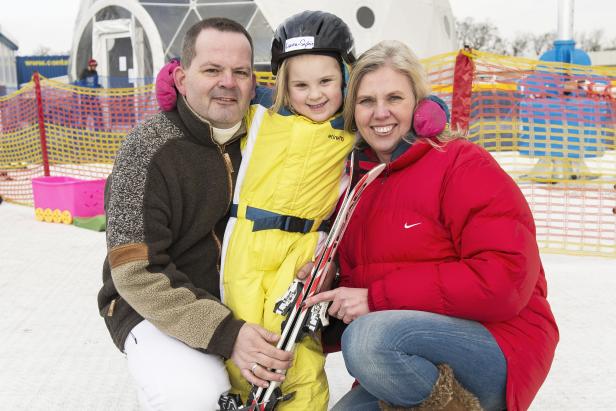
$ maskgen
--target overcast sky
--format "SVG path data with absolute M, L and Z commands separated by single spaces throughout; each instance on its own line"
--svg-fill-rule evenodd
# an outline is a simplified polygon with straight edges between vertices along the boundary
M 0 0 L 0 30 L 7 33 L 19 46 L 18 55 L 30 55 L 41 46 L 49 47 L 52 52 L 66 52 L 70 50 L 72 42 L 72 36 L 79 5 L 79 0 Z
M 557 12 L 558 0 L 449 0 L 455 17 L 460 20 L 470 16 L 476 21 L 490 21 L 497 26 L 502 37 L 512 39 L 516 33 L 529 32 L 536 34 L 552 31 L 556 32 L 558 16 Z M 574 5 L 574 32 L 584 31 L 588 33 L 601 28 L 604 33 L 603 40 L 610 40 L 616 37 L 616 0 L 575 0 Z
M 42 46 L 48 47 L 53 52 L 65 52 L 70 51 L 74 26 L 80 0 L 0 0 L 0 30 L 7 33 L 19 46 L 18 55 L 29 55 Z M 541 33 L 556 30 L 557 20 L 557 0 L 449 0 L 457 20 L 472 17 L 477 21 L 490 21 L 498 27 L 502 37 L 513 38 L 517 32 Z M 616 37 L 616 0 L 576 0 L 575 5 L 574 30 L 588 32 L 603 28 L 605 41 Z M 310 7 L 311 2 L 307 0 L 305 6 Z

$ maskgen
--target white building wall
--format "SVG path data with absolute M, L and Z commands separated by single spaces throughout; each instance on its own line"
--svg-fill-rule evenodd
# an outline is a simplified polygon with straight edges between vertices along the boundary
M 0 44 L 0 85 L 6 86 L 8 82 L 9 73 L 8 66 L 8 50 L 5 46 Z
M 588 52 L 591 62 L 593 66 L 607 66 L 616 67 L 616 50 L 603 50 L 605 51 Z
M 2 86 L 6 85 L 7 81 L 7 71 L 5 65 L 5 49 L 7 48 L 0 44 L 0 86 Z
M 0 87 L 6 90 L 7 94 L 17 90 L 17 83 L 16 66 L 15 51 L 2 42 L 0 42 Z

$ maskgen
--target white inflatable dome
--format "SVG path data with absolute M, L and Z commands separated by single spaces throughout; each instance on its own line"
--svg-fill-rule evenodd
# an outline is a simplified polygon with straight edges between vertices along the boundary
M 99 62 L 98 73 L 104 77 L 125 79 L 127 85 L 141 79 L 151 79 L 165 62 L 180 55 L 182 38 L 189 27 L 200 19 L 216 16 L 229 17 L 243 24 L 252 35 L 255 45 L 255 62 L 269 64 L 270 46 L 274 28 L 288 16 L 306 9 L 329 11 L 339 16 L 351 27 L 356 43 L 356 50 L 358 54 L 381 39 L 397 39 L 407 43 L 421 58 L 454 50 L 456 46 L 454 18 L 448 0 L 347 0 L 341 1 L 253 0 L 82 0 L 75 27 L 71 55 L 70 75 L 74 80 L 86 66 L 89 58 L 94 57 Z

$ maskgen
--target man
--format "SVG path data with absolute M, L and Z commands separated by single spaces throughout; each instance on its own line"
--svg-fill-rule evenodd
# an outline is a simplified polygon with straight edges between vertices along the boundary
M 97 61 L 91 57 L 88 62 L 88 67 L 81 72 L 79 79 L 80 81 L 80 85 L 85 86 L 83 87 L 99 88 L 100 86 L 98 79 L 98 74 L 96 70 L 97 66 Z
M 211 410 L 217 408 L 218 397 L 230 387 L 223 360 L 230 358 L 250 383 L 266 386 L 268 379 L 282 381 L 284 377 L 267 369 L 288 369 L 293 355 L 275 348 L 277 336 L 256 325 L 237 320 L 219 300 L 219 273 L 220 243 L 227 220 L 237 171 L 240 164 L 240 139 L 246 132 L 245 115 L 255 91 L 255 78 L 252 71 L 253 53 L 251 37 L 240 24 L 224 18 L 211 18 L 195 24 L 185 35 L 180 66 L 174 73 L 175 84 L 180 93 L 175 110 L 157 115 L 134 129 L 127 137 L 116 158 L 114 168 L 107 185 L 107 239 L 108 253 L 103 272 L 104 284 L 98 296 L 99 309 L 118 348 L 126 353 L 130 371 L 136 381 L 142 407 L 148 409 Z

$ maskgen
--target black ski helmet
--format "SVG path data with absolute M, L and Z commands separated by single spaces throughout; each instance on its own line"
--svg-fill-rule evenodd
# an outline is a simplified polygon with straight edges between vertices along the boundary
M 343 20 L 331 13 L 320 11 L 303 11 L 288 18 L 279 25 L 275 32 L 271 48 L 271 73 L 276 74 L 283 60 L 290 56 L 315 52 L 329 52 L 340 55 L 343 61 L 350 65 L 355 61 L 354 53 L 354 41 L 350 29 Z

